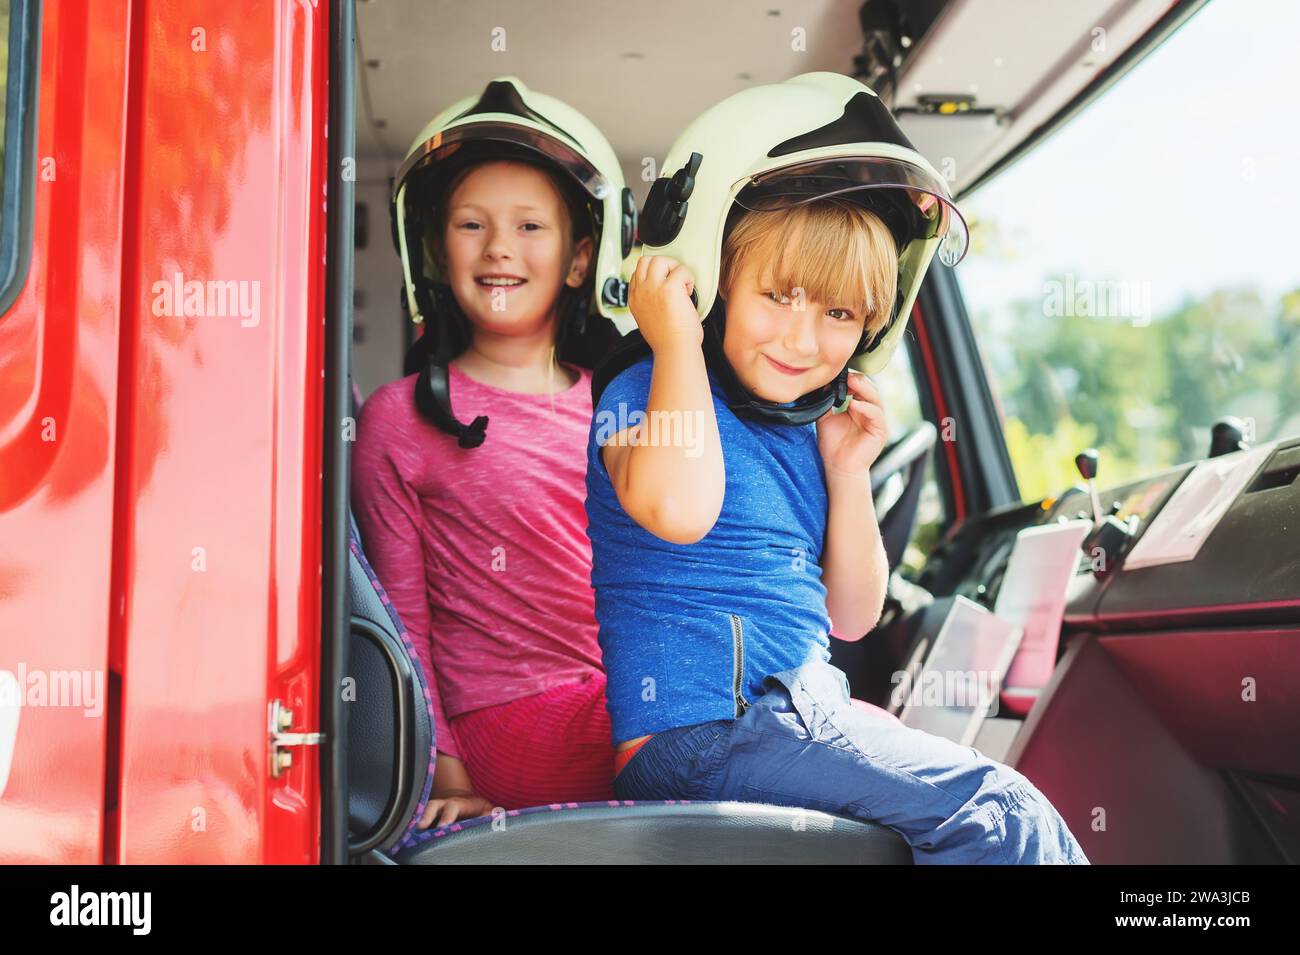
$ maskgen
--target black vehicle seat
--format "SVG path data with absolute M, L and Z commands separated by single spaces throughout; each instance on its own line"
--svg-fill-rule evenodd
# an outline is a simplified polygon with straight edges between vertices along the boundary
M 355 523 L 351 523 L 349 585 L 352 610 L 351 671 L 357 690 L 349 711 L 349 831 L 355 857 L 390 859 L 400 864 L 515 864 L 806 863 L 912 864 L 911 850 L 903 838 L 888 827 L 812 810 L 744 802 L 624 801 L 558 804 L 502 812 L 423 831 L 415 828 L 428 802 L 434 767 L 433 717 L 420 662 L 394 608 L 365 557 Z

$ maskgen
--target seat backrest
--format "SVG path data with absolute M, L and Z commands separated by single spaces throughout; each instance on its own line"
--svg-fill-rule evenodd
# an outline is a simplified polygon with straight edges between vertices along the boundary
M 349 851 L 355 856 L 394 850 L 412 831 L 427 805 L 436 757 L 431 696 L 414 648 L 383 587 L 364 555 L 354 519 L 350 527 L 349 594 L 351 605 L 350 687 L 342 688 L 348 703 Z

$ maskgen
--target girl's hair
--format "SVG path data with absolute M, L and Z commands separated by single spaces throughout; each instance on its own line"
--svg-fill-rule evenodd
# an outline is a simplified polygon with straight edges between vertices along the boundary
M 898 254 L 893 236 L 879 217 L 851 201 L 832 197 L 813 201 L 784 210 L 753 212 L 736 205 L 727 219 L 721 256 L 719 288 L 726 298 L 741 270 L 741 263 L 752 255 L 760 261 L 758 276 L 765 276 L 773 289 L 793 298 L 793 289 L 802 287 L 804 300 L 849 308 L 866 313 L 863 342 L 869 341 L 889 320 L 896 295 Z

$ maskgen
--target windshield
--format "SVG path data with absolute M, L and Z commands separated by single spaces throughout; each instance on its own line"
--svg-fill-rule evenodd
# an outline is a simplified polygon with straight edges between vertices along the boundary
M 1084 447 L 1100 449 L 1100 485 L 1115 484 L 1208 454 L 1211 425 L 1224 414 L 1242 418 L 1249 440 L 1260 442 L 1300 434 L 1300 259 L 1294 229 L 1300 218 L 1300 114 L 1294 94 L 1300 4 L 1266 0 L 1209 4 L 1085 111 L 961 204 L 970 224 L 970 254 L 956 271 L 1004 417 L 1009 450 L 1025 501 L 1056 494 L 1080 480 L 1071 460 Z

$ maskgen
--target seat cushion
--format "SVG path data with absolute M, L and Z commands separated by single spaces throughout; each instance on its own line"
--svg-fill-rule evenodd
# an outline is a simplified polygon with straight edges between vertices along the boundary
M 912 864 L 911 848 L 899 834 L 887 827 L 817 811 L 757 803 L 733 802 L 654 802 L 616 801 L 534 807 L 471 819 L 420 832 L 409 833 L 393 854 L 399 864 L 769 864 L 773 863 Z

